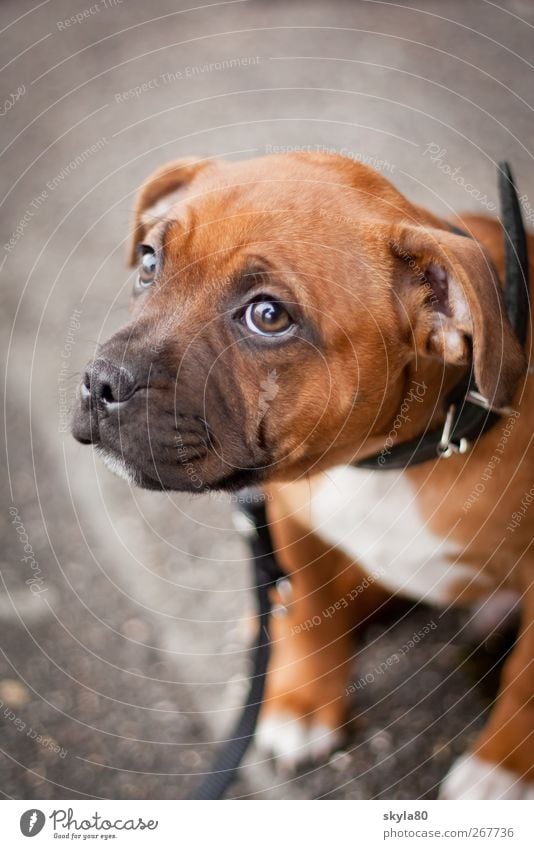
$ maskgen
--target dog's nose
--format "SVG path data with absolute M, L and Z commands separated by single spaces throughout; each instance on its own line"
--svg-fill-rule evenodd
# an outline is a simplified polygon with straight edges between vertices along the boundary
M 84 376 L 82 387 L 82 397 L 90 398 L 93 403 L 105 408 L 124 403 L 135 393 L 136 383 L 130 372 L 125 368 L 116 364 L 106 358 L 98 358 L 91 363 Z

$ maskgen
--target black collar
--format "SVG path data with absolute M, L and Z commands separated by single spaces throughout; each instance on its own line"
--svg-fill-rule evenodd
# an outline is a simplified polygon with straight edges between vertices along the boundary
M 403 443 L 397 444 L 372 456 L 352 463 L 355 467 L 379 470 L 384 469 L 400 469 L 426 462 L 440 456 L 466 453 L 473 442 L 489 430 L 499 421 L 501 416 L 511 412 L 506 409 L 493 410 L 479 391 L 472 370 L 445 398 L 446 417 L 444 425 L 436 429 L 424 431 L 421 435 Z M 527 332 L 529 309 L 528 262 L 527 241 L 519 201 L 510 168 L 507 162 L 500 162 L 498 168 L 500 205 L 505 242 L 505 273 L 503 297 L 508 317 L 520 343 L 524 347 Z M 457 228 L 451 227 L 459 235 L 470 236 Z

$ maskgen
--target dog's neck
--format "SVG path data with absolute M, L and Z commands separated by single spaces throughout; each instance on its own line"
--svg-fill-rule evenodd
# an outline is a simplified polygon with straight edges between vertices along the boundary
M 407 365 L 404 371 L 400 403 L 382 431 L 379 438 L 390 439 L 393 433 L 394 441 L 403 442 L 410 440 L 438 427 L 444 423 L 447 407 L 447 399 L 453 389 L 464 379 L 467 368 L 445 367 L 438 360 L 419 358 Z

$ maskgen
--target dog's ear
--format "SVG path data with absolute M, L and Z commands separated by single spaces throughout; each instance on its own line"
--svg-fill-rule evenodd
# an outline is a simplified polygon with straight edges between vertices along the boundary
M 480 392 L 496 407 L 509 404 L 519 379 L 526 370 L 525 357 L 507 316 L 497 275 L 487 254 L 480 244 L 473 239 L 442 230 L 401 224 L 390 233 L 389 247 L 395 259 L 395 289 L 404 304 L 416 350 L 420 353 L 438 357 L 446 363 L 460 365 L 473 363 L 474 375 Z
M 129 265 L 134 267 L 137 263 L 137 246 L 142 243 L 147 230 L 160 219 L 164 217 L 170 208 L 178 199 L 180 194 L 197 173 L 207 165 L 210 160 L 202 160 L 191 158 L 184 158 L 164 165 L 150 175 L 140 189 L 135 203 L 133 227 L 128 256 Z

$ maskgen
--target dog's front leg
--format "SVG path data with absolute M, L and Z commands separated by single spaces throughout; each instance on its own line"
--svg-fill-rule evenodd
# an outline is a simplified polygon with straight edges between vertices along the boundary
M 500 689 L 488 722 L 472 749 L 455 763 L 442 785 L 440 797 L 452 799 L 534 799 L 534 586 L 528 586 L 523 597 L 522 622 L 517 642 L 503 668 Z
M 285 614 L 274 618 L 272 654 L 263 706 L 258 730 L 257 743 L 262 750 L 276 757 L 282 765 L 293 768 L 301 763 L 325 758 L 342 743 L 346 729 L 346 686 L 349 662 L 354 649 L 354 632 L 357 625 L 388 599 L 387 594 L 343 553 L 329 546 L 290 517 L 279 515 L 276 504 L 269 504 L 269 517 L 276 550 L 282 566 L 290 578 L 291 590 L 289 595 L 279 599 L 286 608 Z

